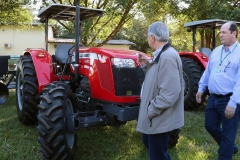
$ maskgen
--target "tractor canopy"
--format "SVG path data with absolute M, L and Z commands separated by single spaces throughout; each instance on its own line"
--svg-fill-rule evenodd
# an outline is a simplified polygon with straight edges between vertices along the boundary
M 99 16 L 102 16 L 105 12 L 104 10 L 88 8 L 79 6 L 79 1 L 76 1 L 76 6 L 59 4 L 53 4 L 46 7 L 40 10 L 37 16 L 40 18 L 40 22 L 45 23 L 45 50 L 48 51 L 48 23 L 49 19 L 71 21 L 75 22 L 75 34 L 80 36 L 77 36 L 75 38 L 75 44 L 77 52 L 76 54 L 78 54 L 79 45 L 78 47 L 80 37 L 81 24 L 80 22 Z M 78 57 L 77 55 L 76 58 Z
M 61 20 L 70 21 L 75 20 L 76 14 L 76 6 L 67 5 L 57 4 L 53 4 L 47 7 L 46 7 L 39 11 L 38 17 L 39 17 L 41 22 L 45 22 L 46 18 L 50 19 Z M 81 7 L 80 8 L 80 21 L 82 21 L 98 16 L 102 16 L 105 11 L 104 10 L 96 9 Z
M 224 23 L 228 21 L 226 20 L 215 19 L 211 19 L 209 20 L 202 20 L 190 22 L 188 22 L 184 24 L 184 28 L 188 28 L 190 29 L 195 28 L 199 28 L 206 29 L 215 27 L 220 26 Z
M 45 24 L 45 50 L 48 51 L 48 23 L 49 19 L 61 20 L 70 21 L 74 21 L 75 23 L 75 51 L 76 49 L 75 56 L 75 62 L 78 62 L 79 58 L 79 48 L 81 32 L 81 21 L 82 21 L 98 16 L 102 16 L 105 11 L 104 10 L 94 9 L 90 8 L 80 7 L 80 2 L 81 1 L 77 0 L 75 4 L 75 6 L 69 5 L 57 4 L 53 4 L 44 8 L 43 9 L 39 11 L 38 17 L 40 18 L 40 22 L 46 23 Z M 76 86 L 79 79 L 79 74 L 78 69 L 79 71 L 79 65 L 77 64 L 73 66 L 75 66 L 75 78 Z
M 228 22 L 228 20 L 214 19 L 211 19 L 207 20 L 200 20 L 196 21 L 188 22 L 184 24 L 184 28 L 187 28 L 187 31 L 190 32 L 192 31 L 192 34 L 193 50 L 191 51 L 196 52 L 196 30 L 199 29 L 200 29 L 201 41 L 201 48 L 209 48 L 209 51 L 214 49 L 216 46 L 216 29 L 226 22 Z M 239 27 L 240 23 L 240 22 L 235 22 Z

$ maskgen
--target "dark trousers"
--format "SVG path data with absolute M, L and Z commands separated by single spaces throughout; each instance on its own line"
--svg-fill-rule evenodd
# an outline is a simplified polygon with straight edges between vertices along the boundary
M 207 105 L 205 109 L 205 127 L 206 129 L 218 144 L 219 145 L 218 154 L 219 156 L 219 160 L 232 160 L 233 153 L 237 150 L 237 146 L 235 145 L 235 141 L 237 133 L 239 121 L 240 113 L 240 107 L 238 104 L 237 106 L 234 117 L 233 117 L 229 119 L 225 118 L 225 116 L 224 112 L 229 101 L 230 97 L 224 97 L 220 98 L 213 96 L 215 95 L 210 95 L 208 99 L 208 101 Z
M 153 134 L 142 134 L 142 140 L 147 149 L 148 149 L 150 160 L 170 160 L 170 157 L 167 151 L 171 132 L 165 132 L 167 133 Z

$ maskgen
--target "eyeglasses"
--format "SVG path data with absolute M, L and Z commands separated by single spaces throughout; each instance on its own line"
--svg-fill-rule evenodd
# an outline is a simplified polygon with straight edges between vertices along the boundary
M 228 63 L 225 67 L 224 70 L 225 73 L 226 71 L 226 69 L 231 67 L 228 67 L 231 62 L 229 60 Z

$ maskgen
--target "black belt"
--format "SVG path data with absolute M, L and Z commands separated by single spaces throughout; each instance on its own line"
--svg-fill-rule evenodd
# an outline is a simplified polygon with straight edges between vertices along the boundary
M 229 93 L 225 95 L 217 94 L 210 94 L 218 98 L 230 97 L 233 93 Z

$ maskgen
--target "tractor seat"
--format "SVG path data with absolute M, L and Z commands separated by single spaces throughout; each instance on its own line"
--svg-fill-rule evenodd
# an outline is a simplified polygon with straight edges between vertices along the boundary
M 69 53 L 72 53 L 73 51 L 72 45 L 71 44 L 63 43 L 59 43 L 56 48 L 55 55 L 55 56 L 57 63 L 64 64 L 67 62 L 68 64 L 70 61 L 68 59 L 69 56 L 68 53 L 69 49 L 72 48 Z M 68 62 L 66 61 L 68 60 Z
M 200 48 L 200 52 L 204 54 L 208 57 L 210 57 L 210 54 L 213 52 L 208 48 Z

